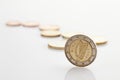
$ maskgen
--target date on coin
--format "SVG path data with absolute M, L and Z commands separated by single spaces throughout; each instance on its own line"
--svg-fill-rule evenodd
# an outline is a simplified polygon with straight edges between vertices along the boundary
M 67 58 L 72 64 L 80 67 L 84 67 L 89 65 L 95 60 L 97 52 L 97 49 L 95 44 L 92 39 L 91 40 L 88 36 L 82 35 L 74 35 L 76 36 L 72 36 L 71 39 L 70 37 L 66 43 L 65 48 L 65 54 Z

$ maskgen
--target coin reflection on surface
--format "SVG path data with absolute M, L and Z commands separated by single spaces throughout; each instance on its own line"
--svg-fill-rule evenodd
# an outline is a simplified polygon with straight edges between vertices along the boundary
M 95 78 L 92 72 L 88 69 L 84 68 L 75 67 L 71 69 L 67 72 L 67 73 L 65 77 L 65 80 L 95 80 Z

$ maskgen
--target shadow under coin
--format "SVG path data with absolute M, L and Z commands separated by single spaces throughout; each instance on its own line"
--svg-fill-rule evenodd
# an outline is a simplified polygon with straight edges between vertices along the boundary
M 75 68 L 71 68 L 67 73 L 65 77 L 65 80 L 95 80 L 95 78 L 92 72 L 88 69 L 84 68 L 74 67 Z

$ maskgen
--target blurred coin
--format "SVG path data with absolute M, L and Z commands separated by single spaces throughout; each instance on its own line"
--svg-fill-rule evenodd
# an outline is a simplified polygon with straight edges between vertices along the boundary
M 66 39 L 68 39 L 73 36 L 78 34 L 82 34 L 79 32 L 63 32 L 65 33 L 61 33 L 61 36 Z
M 92 38 L 94 42 L 98 45 L 100 45 L 105 44 L 109 41 L 103 37 L 97 36 Z
M 39 23 L 37 22 L 24 22 L 21 24 L 25 27 L 38 27 L 39 25 Z
M 9 21 L 5 24 L 8 26 L 14 26 L 12 27 L 17 26 L 21 26 L 21 23 L 18 21 Z
M 41 36 L 48 37 L 56 37 L 60 36 L 60 32 L 58 31 L 42 31 L 41 34 Z
M 106 44 L 107 43 L 107 39 L 105 39 L 104 37 L 100 37 L 100 36 L 92 36 L 91 38 L 93 39 L 93 41 L 96 43 L 96 45 L 102 45 L 102 44 Z M 78 34 L 82 34 L 78 32 L 68 32 L 68 33 L 61 33 L 61 35 L 63 38 L 68 39 L 71 37 Z M 82 33 L 83 34 L 83 33 Z
M 63 40 L 59 41 L 52 41 L 48 43 L 48 47 L 55 49 L 63 50 L 65 46 L 66 41 L 61 41 Z
M 42 25 L 38 28 L 42 31 L 49 30 L 59 30 L 61 28 L 57 25 Z

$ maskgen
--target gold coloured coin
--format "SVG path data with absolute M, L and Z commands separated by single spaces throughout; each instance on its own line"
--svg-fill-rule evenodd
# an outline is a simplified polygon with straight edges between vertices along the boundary
M 41 34 L 41 36 L 48 37 L 56 37 L 60 36 L 60 32 L 58 31 L 42 31 Z
M 95 37 L 93 37 L 93 39 L 97 46 L 98 45 L 102 45 L 107 43 L 109 41 L 103 37 L 97 36 Z
M 61 33 L 61 36 L 66 39 L 68 39 L 73 36 L 78 34 L 82 34 L 79 32 L 63 32 L 65 33 Z
M 61 50 L 63 50 L 65 46 L 66 40 L 64 41 L 60 40 L 62 41 L 53 41 L 48 43 L 48 47 L 51 48 Z
M 21 26 L 21 23 L 18 21 L 9 21 L 5 24 L 8 26 Z
M 41 31 L 50 30 L 58 31 L 60 28 L 58 25 L 41 25 L 39 28 Z
M 39 25 L 39 23 L 37 22 L 24 22 L 21 24 L 25 27 L 38 27 Z
M 73 64 L 80 67 L 84 67 L 87 66 L 93 62 L 96 57 L 97 51 L 97 49 L 95 43 L 92 41 L 94 40 L 92 40 L 88 37 L 84 35 L 74 35 L 76 36 L 72 36 L 71 39 L 70 37 L 66 43 L 65 48 L 65 54 L 68 60 Z

